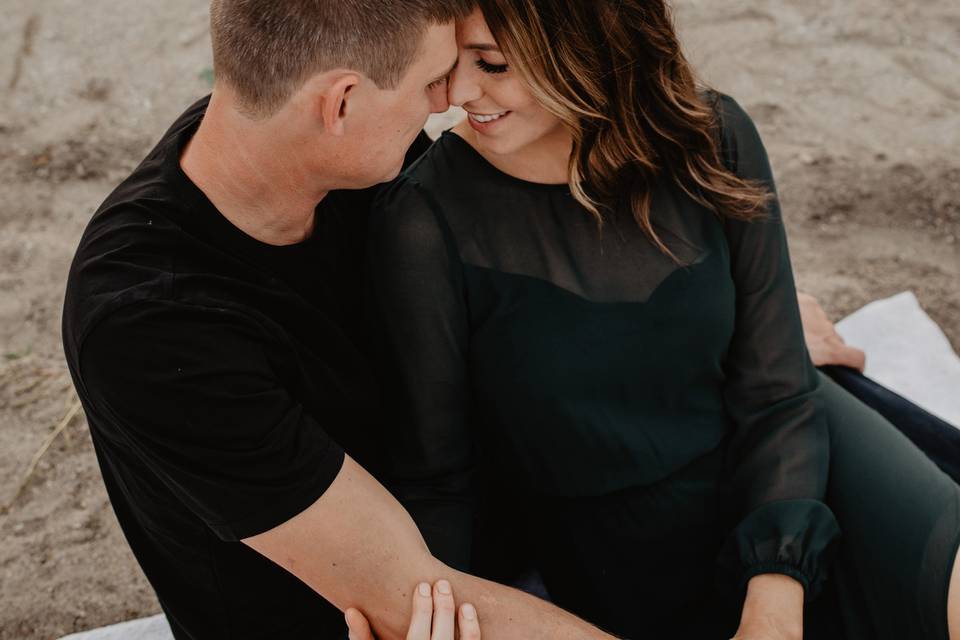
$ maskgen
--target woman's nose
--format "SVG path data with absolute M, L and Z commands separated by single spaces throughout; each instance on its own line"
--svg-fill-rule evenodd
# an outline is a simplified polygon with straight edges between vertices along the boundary
M 451 74 L 448 84 L 448 100 L 451 105 L 460 107 L 468 103 L 476 100 L 483 96 L 483 90 L 479 82 L 480 78 L 477 77 L 478 70 L 474 69 L 472 65 L 462 61 Z

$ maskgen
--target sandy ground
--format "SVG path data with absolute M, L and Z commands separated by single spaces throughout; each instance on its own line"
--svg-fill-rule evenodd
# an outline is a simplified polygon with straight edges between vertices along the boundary
M 77 410 L 61 353 L 59 318 L 65 274 L 78 237 L 96 206 L 141 157 L 180 111 L 208 88 L 210 63 L 205 1 L 119 2 L 104 0 L 3 0 L 0 29 L 0 457 L 0 639 L 46 638 L 157 612 L 157 602 L 124 543 L 104 492 L 83 417 Z M 800 286 L 819 297 L 834 317 L 851 311 L 868 301 L 910 288 L 960 348 L 960 36 L 960 6 L 952 0 L 753 0 L 677 0 L 677 15 L 689 52 L 705 80 L 737 98 L 756 119 L 767 142 L 779 179 Z M 33 459 L 63 421 L 67 422 L 21 487 Z

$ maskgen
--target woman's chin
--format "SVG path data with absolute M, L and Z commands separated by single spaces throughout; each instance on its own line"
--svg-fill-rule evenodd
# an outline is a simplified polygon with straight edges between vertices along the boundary
M 518 144 L 515 138 L 508 135 L 497 135 L 497 136 L 475 133 L 476 146 L 481 150 L 487 153 L 500 156 L 509 155 L 517 151 L 522 145 Z

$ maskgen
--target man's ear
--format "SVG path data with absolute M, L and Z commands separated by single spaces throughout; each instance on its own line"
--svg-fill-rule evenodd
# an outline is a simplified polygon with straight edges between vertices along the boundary
M 326 81 L 317 87 L 315 107 L 317 115 L 320 119 L 325 132 L 337 136 L 343 135 L 345 127 L 345 120 L 349 113 L 356 93 L 356 87 L 361 83 L 361 78 L 358 74 L 351 72 L 337 72 L 327 75 Z

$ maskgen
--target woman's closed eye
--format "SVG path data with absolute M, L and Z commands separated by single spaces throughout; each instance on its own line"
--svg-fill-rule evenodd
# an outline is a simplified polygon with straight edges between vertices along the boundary
M 487 62 L 481 58 L 478 58 L 475 63 L 477 67 L 485 73 L 494 74 L 498 74 L 505 73 L 508 69 L 508 65 L 505 64 L 501 65 L 495 65 Z

